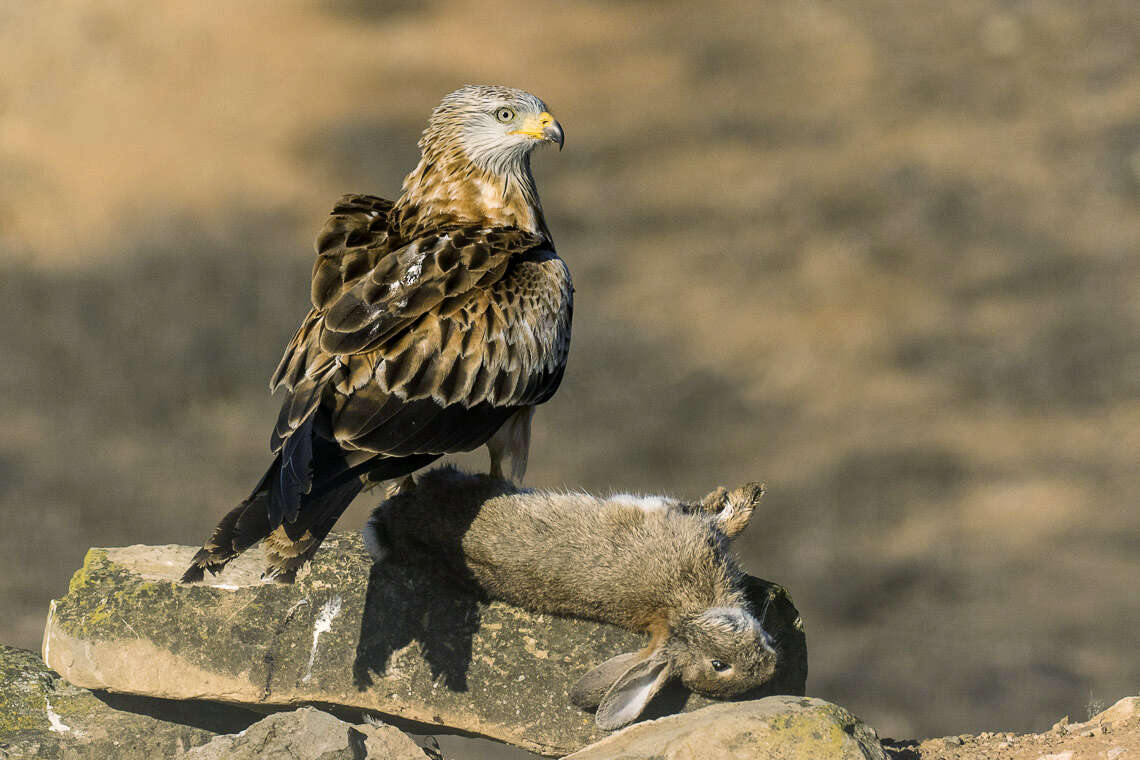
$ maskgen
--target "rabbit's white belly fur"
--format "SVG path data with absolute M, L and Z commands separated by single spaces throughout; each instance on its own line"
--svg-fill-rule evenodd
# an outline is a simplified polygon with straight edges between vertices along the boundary
M 663 496 L 640 496 L 621 492 L 610 497 L 611 502 L 632 506 L 647 512 L 658 512 L 676 508 L 681 503 L 676 500 Z

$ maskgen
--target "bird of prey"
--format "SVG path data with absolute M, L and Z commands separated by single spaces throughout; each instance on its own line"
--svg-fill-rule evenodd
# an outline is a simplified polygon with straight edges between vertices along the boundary
M 503 477 L 505 460 L 515 481 L 525 474 L 533 409 L 553 396 L 563 376 L 570 339 L 573 288 L 568 268 L 555 251 L 530 168 L 530 154 L 539 145 L 564 142 L 563 130 L 540 99 L 524 91 L 505 87 L 468 85 L 446 96 L 433 112 L 420 141 L 421 159 L 404 181 L 402 195 L 394 202 L 369 195 L 347 195 L 336 205 L 317 238 L 311 286 L 312 307 L 288 345 L 270 383 L 271 390 L 284 390 L 284 401 L 270 440 L 274 460 L 247 500 L 224 516 L 182 577 L 184 582 L 200 581 L 206 569 L 215 574 L 241 552 L 265 538 L 268 551 L 266 577 L 290 583 L 364 484 L 403 477 L 448 453 L 489 446 L 492 475 Z

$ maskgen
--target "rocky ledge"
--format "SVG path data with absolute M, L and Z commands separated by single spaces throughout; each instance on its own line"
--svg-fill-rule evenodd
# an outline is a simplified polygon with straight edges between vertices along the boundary
M 174 701 L 96 693 L 64 682 L 31 652 L 0 646 L 0 759 L 79 760 L 175 758 L 194 760 L 277 758 L 284 760 L 440 760 L 441 754 L 431 746 L 422 747 L 398 729 L 370 717 L 350 722 L 312 707 L 276 712 L 266 717 L 243 709 L 196 701 Z M 886 760 L 872 731 L 840 707 L 815 699 L 776 696 L 757 700 L 712 705 L 696 711 L 636 724 L 570 756 L 578 760 L 620 757 L 629 760 L 711 757 L 742 760 L 762 757 L 777 760 Z
M 415 742 L 394 727 L 368 722 L 355 725 L 309 707 L 265 716 L 242 709 L 195 701 L 169 701 L 98 693 L 69 684 L 47 668 L 35 653 L 0 645 L 0 759 L 73 760 L 152 760 L 156 758 L 185 758 L 189 760 L 241 760 L 245 758 L 296 758 L 300 760 L 361 760 L 366 757 L 387 760 L 425 760 L 426 754 Z
M 195 549 L 181 546 L 139 546 L 90 550 L 64 598 L 52 602 L 43 642 L 43 660 L 74 686 L 167 700 L 207 700 L 267 710 L 302 704 L 330 705 L 373 713 L 425 733 L 449 731 L 487 736 L 545 755 L 565 755 L 604 738 L 589 715 L 570 704 L 569 688 L 587 670 L 615 654 L 641 647 L 638 635 L 610 626 L 528 612 L 505 604 L 482 602 L 428 566 L 373 565 L 356 535 L 334 534 L 293 586 L 259 582 L 264 557 L 255 549 L 233 562 L 222 575 L 195 586 L 176 582 Z M 774 635 L 781 660 L 775 679 L 742 700 L 804 693 L 807 664 L 803 624 L 785 589 L 754 578 L 750 588 L 757 609 L 765 609 L 765 627 Z M 649 719 L 706 708 L 714 704 L 677 686 L 660 694 L 643 717 Z
M 803 696 L 807 664 L 803 625 L 784 588 L 753 578 L 749 590 L 777 644 L 782 663 L 765 689 L 730 702 L 710 702 L 677 688 L 659 695 L 641 721 L 607 737 L 569 701 L 568 687 L 593 665 L 641 643 L 636 635 L 608 626 L 532 613 L 473 597 L 430 566 L 372 565 L 356 536 L 332 536 L 314 564 L 291 587 L 259 582 L 262 557 L 256 550 L 237 560 L 222 576 L 190 587 L 175 580 L 195 549 L 177 546 L 91 549 L 64 597 L 51 604 L 43 645 L 44 662 L 31 652 L 0 646 L 0 758 L 189 758 L 281 757 L 298 760 L 441 759 L 438 750 L 419 746 L 402 731 L 484 735 L 531 751 L 580 759 L 668 760 L 692 757 L 851 760 L 1081 760 L 1094 757 L 1122 760 L 1140 751 L 1140 698 L 1126 698 L 1082 725 L 1060 721 L 1047 734 L 986 734 L 915 741 L 879 740 L 873 730 L 839 706 Z
M 98 696 L 87 690 L 68 683 L 47 668 L 35 653 L 0 645 L 0 758 L 114 758 L 128 760 L 173 756 L 207 742 L 219 733 L 241 730 L 252 721 L 239 712 L 205 704 L 164 705 L 169 714 L 164 717 L 124 709 L 126 700 L 117 701 L 109 695 Z

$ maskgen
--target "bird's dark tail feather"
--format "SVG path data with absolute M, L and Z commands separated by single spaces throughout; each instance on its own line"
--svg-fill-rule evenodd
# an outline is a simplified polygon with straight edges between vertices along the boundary
M 303 512 L 297 516 L 304 519 L 309 526 L 295 538 L 288 535 L 288 529 L 294 525 L 286 523 L 281 529 L 272 531 L 266 538 L 267 554 L 267 568 L 262 577 L 284 583 L 292 583 L 298 570 L 311 559 L 338 519 L 363 487 L 358 477 L 334 488 L 323 497 L 319 505 L 313 505 L 312 518 Z
M 249 497 L 225 515 L 218 523 L 210 537 L 193 557 L 190 565 L 181 578 L 181 582 L 188 583 L 202 581 L 206 569 L 216 576 L 228 562 L 268 534 L 269 484 L 279 475 L 281 459 L 278 455 L 253 490 Z M 258 520 L 258 514 L 263 525 L 250 524 Z M 243 517 L 249 516 L 243 525 Z
M 405 457 L 381 458 L 349 468 L 334 468 L 334 474 L 316 480 L 310 492 L 302 495 L 295 519 L 274 526 L 271 521 L 270 495 L 273 483 L 280 477 L 281 457 L 277 457 L 250 496 L 221 519 L 210 537 L 196 554 L 181 579 L 185 584 L 201 581 L 206 570 L 216 575 L 231 560 L 261 540 L 266 540 L 268 565 L 263 577 L 283 582 L 292 582 L 297 572 L 314 554 L 339 518 L 362 488 L 361 475 L 375 481 L 401 477 L 429 464 L 440 456 L 425 454 Z

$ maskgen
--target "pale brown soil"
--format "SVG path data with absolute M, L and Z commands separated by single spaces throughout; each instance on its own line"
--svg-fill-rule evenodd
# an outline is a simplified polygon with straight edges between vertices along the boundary
M 1134 760 L 1140 756 L 1140 697 L 1120 701 L 1108 710 L 1083 723 L 1073 724 L 1064 719 L 1047 732 L 1032 734 L 996 733 L 990 732 L 974 735 L 961 735 L 930 739 L 920 742 L 886 739 L 883 743 L 893 760 Z

